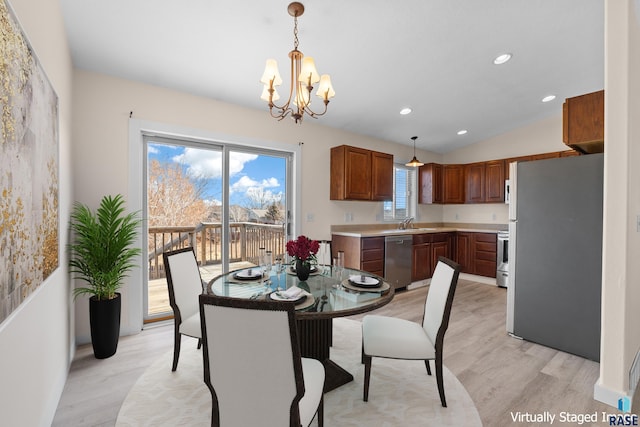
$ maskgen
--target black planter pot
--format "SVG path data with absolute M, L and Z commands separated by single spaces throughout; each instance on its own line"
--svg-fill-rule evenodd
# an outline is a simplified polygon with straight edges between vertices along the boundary
M 121 305 L 121 294 L 116 292 L 116 297 L 109 300 L 98 300 L 94 295 L 89 299 L 90 309 L 90 316 L 91 338 L 95 357 L 99 359 L 104 359 L 112 356 L 116 351 L 118 343 L 120 327 Z

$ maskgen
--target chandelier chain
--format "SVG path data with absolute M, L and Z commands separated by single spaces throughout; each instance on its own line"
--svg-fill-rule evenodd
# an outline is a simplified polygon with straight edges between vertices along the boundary
M 297 50 L 298 50 L 299 41 L 298 40 L 298 33 L 297 20 L 297 16 L 294 16 L 294 49 Z

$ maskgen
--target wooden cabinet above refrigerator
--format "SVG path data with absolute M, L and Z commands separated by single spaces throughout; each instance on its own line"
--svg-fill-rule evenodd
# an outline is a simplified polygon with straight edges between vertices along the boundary
M 604 151 L 604 90 L 600 91 L 565 99 L 563 106 L 563 140 L 566 145 L 582 153 L 588 154 L 595 153 L 599 153 Z

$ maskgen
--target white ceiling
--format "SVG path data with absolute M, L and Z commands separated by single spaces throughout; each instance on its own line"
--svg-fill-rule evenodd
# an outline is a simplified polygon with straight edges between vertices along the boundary
M 305 14 L 299 18 L 299 50 L 315 59 L 320 74 L 330 73 L 336 92 L 327 112 L 317 123 L 394 142 L 411 144 L 410 136 L 418 135 L 417 148 L 444 153 L 561 112 L 563 99 L 604 88 L 604 4 L 601 0 L 305 0 Z M 283 79 L 288 82 L 287 54 L 293 47 L 293 19 L 286 11 L 289 0 L 240 0 L 223 2 L 211 0 L 60 0 L 75 67 L 175 89 L 268 112 L 265 102 L 260 100 L 261 86 L 259 82 L 266 58 L 277 58 Z M 513 59 L 500 67 L 492 63 L 494 57 L 505 52 L 513 53 Z M 409 116 L 399 116 L 399 110 L 408 105 L 414 110 Z M 542 104 L 541 99 L 551 93 L 558 97 L 552 102 Z M 456 134 L 461 128 L 469 131 L 464 137 Z

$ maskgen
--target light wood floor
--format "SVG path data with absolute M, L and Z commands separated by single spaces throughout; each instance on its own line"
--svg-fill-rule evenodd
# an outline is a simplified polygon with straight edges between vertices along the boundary
M 593 399 L 593 387 L 599 376 L 599 365 L 595 362 L 528 342 L 509 337 L 505 332 L 506 289 L 460 279 L 454 302 L 449 329 L 445 338 L 444 363 L 458 378 L 466 388 L 477 407 L 484 425 L 491 427 L 527 425 L 512 422 L 511 411 L 540 413 L 546 411 L 556 414 L 565 411 L 576 413 L 617 412 L 616 410 Z M 53 422 L 53 426 L 114 426 L 120 407 L 129 390 L 146 368 L 162 354 L 172 349 L 172 324 L 146 329 L 138 335 L 121 338 L 117 354 L 106 360 L 94 359 L 90 344 L 79 347 Z M 392 303 L 375 312 L 420 322 L 427 287 L 398 293 Z M 196 345 L 193 339 L 183 338 L 183 345 Z M 351 317 L 360 321 L 362 315 Z

